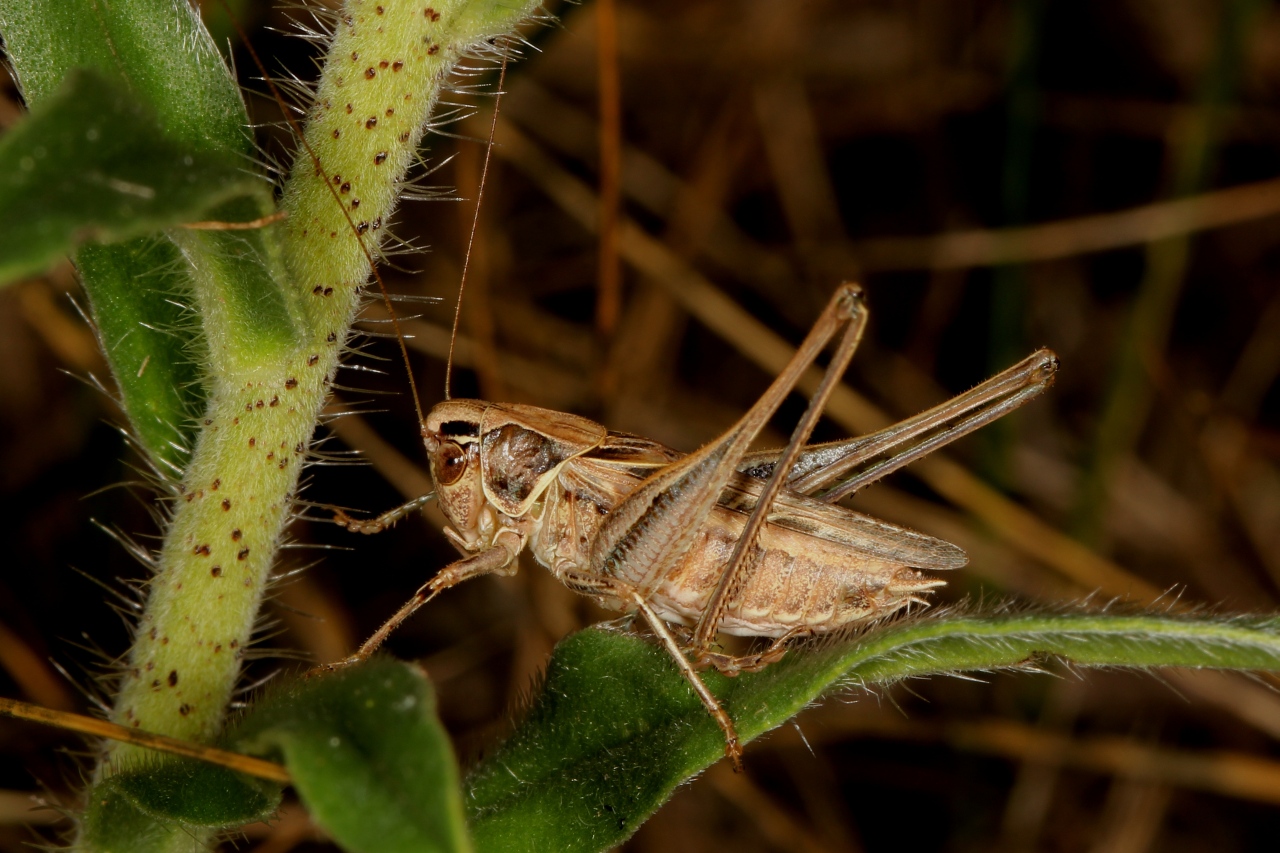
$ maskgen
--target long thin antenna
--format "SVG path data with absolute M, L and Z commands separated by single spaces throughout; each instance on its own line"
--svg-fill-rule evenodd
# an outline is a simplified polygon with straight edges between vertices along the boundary
M 507 54 L 503 52 L 492 120 L 478 188 L 473 221 L 468 240 L 460 282 L 447 359 L 444 392 L 445 401 L 451 399 L 451 377 L 455 346 L 461 313 L 462 299 L 478 226 L 482 201 L 496 133 L 496 127 L 507 65 Z
M 349 227 L 369 265 L 373 277 L 377 283 L 397 337 L 402 354 L 417 416 L 421 425 L 425 420 L 403 333 L 386 287 L 378 271 L 375 259 L 345 204 L 340 197 L 320 159 L 307 140 L 301 127 L 293 116 L 276 84 L 225 0 L 218 0 L 220 4 L 275 100 L 281 109 L 284 119 L 311 159 L 315 170 L 325 179 L 324 184 L 348 223 Z M 505 72 L 505 55 L 502 68 Z

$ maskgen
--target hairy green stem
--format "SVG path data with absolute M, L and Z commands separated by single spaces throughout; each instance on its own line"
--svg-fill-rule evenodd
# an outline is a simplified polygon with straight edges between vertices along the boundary
M 208 406 L 176 501 L 112 716 L 119 723 L 205 742 L 219 732 L 253 631 L 313 432 L 385 226 L 443 84 L 456 62 L 479 40 L 507 34 L 536 4 L 475 0 L 417 2 L 349 0 L 340 15 L 300 151 L 284 192 L 286 223 L 256 232 L 184 232 L 173 237 L 194 270 L 195 302 L 208 346 Z M 141 759 L 136 747 L 110 747 L 99 774 Z M 193 837 L 175 830 L 135 849 L 185 849 Z M 244 221 L 243 210 L 225 217 Z

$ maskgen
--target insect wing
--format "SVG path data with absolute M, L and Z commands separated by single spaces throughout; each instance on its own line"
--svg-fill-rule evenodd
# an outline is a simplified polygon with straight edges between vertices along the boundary
M 851 510 L 790 491 L 784 491 L 779 495 L 768 517 L 768 523 L 842 545 L 859 554 L 919 569 L 951 569 L 963 567 L 969 561 L 965 552 L 955 545 Z M 719 505 L 726 510 L 748 513 L 753 509 L 763 488 L 763 482 L 753 477 L 739 474 L 723 491 Z
M 943 570 L 963 567 L 969 561 L 964 551 L 953 544 L 851 510 L 790 491 L 785 491 L 776 499 L 768 523 L 842 545 L 857 554 L 913 568 Z M 683 454 L 654 441 L 626 433 L 610 432 L 603 443 L 584 457 L 595 464 L 575 469 L 573 478 L 578 488 L 602 503 L 626 494 L 656 469 L 682 458 Z M 749 514 L 755 506 L 764 483 L 754 476 L 738 475 L 722 493 L 718 510 Z

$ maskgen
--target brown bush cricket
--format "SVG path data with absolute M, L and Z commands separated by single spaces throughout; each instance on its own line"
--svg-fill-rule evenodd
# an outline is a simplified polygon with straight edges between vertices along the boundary
M 728 757 L 739 767 L 740 748 L 733 721 L 696 674 L 709 666 L 730 675 L 761 668 L 783 657 L 788 641 L 893 614 L 944 582 L 917 570 L 963 567 L 967 556 L 954 545 L 839 507 L 835 501 L 1022 405 L 1051 385 L 1058 363 L 1052 352 L 1041 350 L 972 390 L 915 417 L 864 437 L 810 446 L 805 443 L 860 340 L 868 315 L 860 288 L 841 285 L 786 368 L 738 423 L 713 442 L 688 456 L 636 435 L 615 432 L 582 417 L 524 405 L 448 399 L 434 406 L 421 423 L 435 494 L 451 525 L 443 531 L 466 556 L 441 570 L 345 662 L 364 660 L 406 618 L 441 591 L 480 574 L 513 574 L 526 548 L 563 583 L 608 609 L 641 614 L 724 732 Z M 844 326 L 836 352 L 786 448 L 748 453 L 748 448 L 804 372 Z M 713 651 L 717 633 L 774 639 L 763 652 L 738 657 Z M 426 495 L 372 520 L 338 519 L 354 532 L 377 533 L 425 503 Z M 683 646 L 667 624 L 694 627 Z

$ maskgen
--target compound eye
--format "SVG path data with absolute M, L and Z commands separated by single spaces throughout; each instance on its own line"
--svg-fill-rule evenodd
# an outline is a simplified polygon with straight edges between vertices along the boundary
M 448 486 L 457 482 L 465 472 L 467 460 L 465 450 L 455 442 L 448 441 L 442 442 L 435 461 L 435 479 L 438 486 Z

